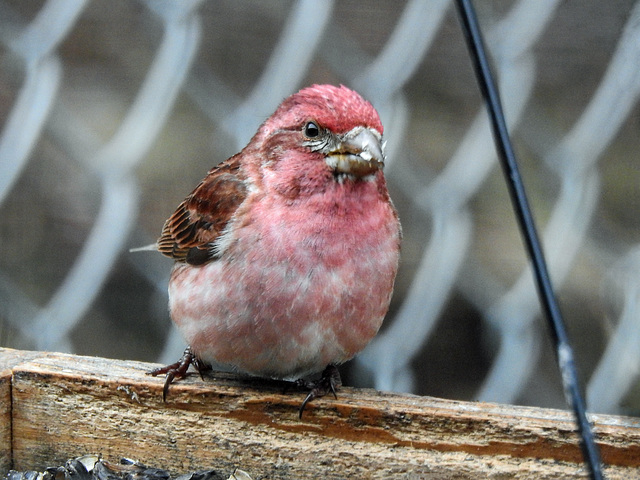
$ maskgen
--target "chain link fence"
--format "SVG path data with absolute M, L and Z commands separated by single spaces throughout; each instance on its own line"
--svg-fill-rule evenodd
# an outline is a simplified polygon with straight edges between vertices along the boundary
M 171 262 L 157 254 L 128 252 L 129 248 L 154 242 L 164 221 L 210 167 L 238 151 L 285 96 L 310 83 L 344 83 L 367 97 L 381 113 L 388 142 L 387 179 L 405 230 L 402 261 L 392 307 L 381 333 L 345 370 L 345 383 L 453 398 L 564 407 L 561 387 L 525 254 L 496 158 L 491 134 L 452 4 L 444 0 L 360 2 L 273 1 L 261 2 L 162 0 L 80 0 L 0 1 L 0 297 L 1 345 L 164 362 L 174 361 L 185 347 L 168 320 L 166 289 Z M 487 45 L 492 54 L 507 117 L 544 244 L 550 269 L 574 344 L 591 411 L 640 415 L 640 169 L 637 158 L 640 147 L 640 2 L 477 1 Z

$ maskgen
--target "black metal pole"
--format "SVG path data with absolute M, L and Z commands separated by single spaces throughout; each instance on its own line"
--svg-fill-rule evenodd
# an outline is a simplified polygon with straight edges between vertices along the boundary
M 562 316 L 555 296 L 543 253 L 509 136 L 498 91 L 491 71 L 474 8 L 470 0 L 455 0 L 479 85 L 486 102 L 497 151 L 501 162 L 516 214 L 532 264 L 540 300 L 546 314 L 555 349 L 567 401 L 573 410 L 581 437 L 581 446 L 585 460 L 589 466 L 592 480 L 602 480 L 600 456 L 590 425 L 586 416 L 584 400 L 580 389 L 572 351 Z

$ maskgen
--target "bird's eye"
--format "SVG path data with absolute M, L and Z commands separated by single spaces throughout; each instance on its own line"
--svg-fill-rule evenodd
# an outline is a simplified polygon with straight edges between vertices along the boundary
M 319 136 L 320 134 L 320 130 L 318 126 L 315 122 L 308 122 L 305 126 L 304 131 L 305 135 L 309 138 L 314 138 Z

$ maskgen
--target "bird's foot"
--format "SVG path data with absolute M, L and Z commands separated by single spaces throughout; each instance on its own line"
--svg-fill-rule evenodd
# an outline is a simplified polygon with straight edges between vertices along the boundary
M 147 374 L 154 376 L 165 374 L 166 375 L 163 390 L 163 401 L 166 401 L 167 395 L 171 384 L 175 380 L 186 378 L 189 367 L 193 365 L 203 379 L 203 372 L 211 370 L 211 367 L 207 364 L 201 361 L 192 351 L 190 347 L 187 347 L 179 360 L 172 364 L 149 371 Z
M 313 400 L 324 396 L 331 392 L 337 400 L 336 390 L 343 384 L 338 370 L 335 365 L 328 365 L 322 373 L 321 378 L 316 381 L 310 381 L 301 379 L 296 382 L 300 387 L 310 390 L 300 407 L 299 412 L 299 418 L 301 419 L 305 408 L 308 403 Z

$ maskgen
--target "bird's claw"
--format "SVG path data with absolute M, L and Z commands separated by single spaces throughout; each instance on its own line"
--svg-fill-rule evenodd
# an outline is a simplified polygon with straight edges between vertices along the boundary
M 203 379 L 203 372 L 211 369 L 211 367 L 201 361 L 192 351 L 190 347 L 187 347 L 178 361 L 174 363 L 147 372 L 148 375 L 156 376 L 159 375 L 166 374 L 163 390 L 163 402 L 166 402 L 166 400 L 170 386 L 174 380 L 185 378 L 189 368 L 192 364 Z
M 193 365 L 199 373 L 202 379 L 204 371 L 212 370 L 210 366 L 200 360 L 192 351 L 190 347 L 187 347 L 180 359 L 176 362 L 147 372 L 150 376 L 166 375 L 163 390 L 163 401 L 165 402 L 168 395 L 169 388 L 173 381 L 187 377 L 189 367 Z M 322 373 L 320 379 L 313 381 L 301 379 L 296 382 L 299 387 L 310 390 L 299 408 L 299 418 L 302 419 L 302 415 L 308 403 L 313 400 L 324 396 L 331 392 L 337 400 L 337 390 L 342 384 L 341 378 L 337 367 L 333 365 L 328 365 Z
M 310 390 L 299 408 L 299 418 L 301 419 L 306 406 L 310 401 L 324 396 L 331 392 L 337 400 L 336 390 L 343 384 L 338 370 L 335 365 L 328 365 L 323 372 L 320 379 L 316 381 L 309 381 L 301 379 L 297 381 L 297 384 L 302 387 Z

